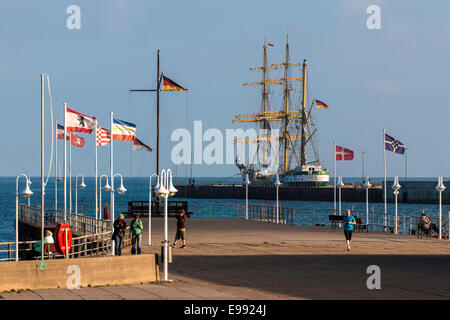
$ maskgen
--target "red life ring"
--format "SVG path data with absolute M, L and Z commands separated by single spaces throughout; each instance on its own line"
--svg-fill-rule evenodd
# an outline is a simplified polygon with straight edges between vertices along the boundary
M 55 229 L 54 239 L 55 243 L 55 247 L 59 254 L 65 254 L 66 252 L 66 246 L 69 253 L 72 245 L 72 232 L 69 225 L 66 223 L 58 223 Z M 66 242 L 66 237 L 65 233 L 67 233 L 67 245 Z
M 104 217 L 102 217 L 106 220 L 109 220 L 109 209 L 108 204 L 105 204 L 104 209 Z

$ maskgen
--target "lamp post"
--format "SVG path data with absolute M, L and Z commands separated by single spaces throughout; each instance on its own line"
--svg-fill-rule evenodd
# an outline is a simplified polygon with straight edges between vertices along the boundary
M 393 185 L 392 186 L 393 192 L 395 196 L 395 234 L 398 234 L 398 207 L 397 202 L 398 198 L 399 190 L 401 187 L 398 180 L 398 176 L 395 176 Z
M 170 169 L 166 170 L 162 169 L 159 178 L 159 187 L 156 191 L 156 195 L 165 199 L 164 227 L 164 242 L 163 240 L 164 246 L 164 281 L 169 281 L 168 276 L 168 196 L 172 197 L 176 194 L 178 190 L 173 186 L 172 181 L 172 173 Z
M 246 187 L 246 210 L 245 214 L 246 216 L 246 220 L 248 220 L 248 187 L 250 183 L 248 174 L 246 174 L 246 181 L 245 179 L 244 184 Z
M 15 261 L 19 260 L 18 256 L 19 248 L 18 232 L 19 224 L 18 226 L 19 221 L 18 216 L 18 199 L 19 195 L 18 188 L 18 182 L 20 177 L 22 176 L 26 178 L 26 185 L 25 189 L 21 193 L 24 198 L 29 199 L 33 193 L 30 189 L 29 187 L 31 183 L 28 177 L 24 174 L 20 174 L 16 179 L 16 213 L 15 240 Z
M 436 189 L 437 192 L 439 192 L 439 239 L 442 239 L 442 193 L 446 188 L 443 183 L 443 177 L 441 176 L 439 176 L 438 180 L 438 184 L 435 189 Z
M 85 189 L 86 187 L 86 186 L 84 182 L 84 176 L 81 174 L 80 174 L 76 176 L 76 180 L 75 197 L 75 212 L 76 216 L 78 214 L 77 207 L 77 197 L 78 183 L 77 181 L 79 176 L 83 177 L 82 178 L 81 184 L 79 185 L 80 189 Z
M 154 173 L 149 177 L 149 204 L 148 231 L 148 245 L 151 246 L 151 226 L 152 208 L 152 177 L 156 177 L 158 181 L 158 186 L 159 184 L 159 178 L 158 174 Z
M 123 195 L 127 190 L 125 188 L 123 184 L 123 178 L 121 174 L 117 173 L 112 176 L 111 186 L 110 189 L 112 202 L 111 200 L 111 215 L 110 219 L 111 223 L 111 232 L 113 232 L 114 224 L 114 191 L 115 193 L 114 186 L 114 179 L 116 176 L 120 176 L 120 185 L 117 191 L 119 195 Z M 112 245 L 112 250 L 111 248 L 112 255 L 115 255 L 115 242 L 113 239 L 111 243 Z
M 366 190 L 366 221 L 367 229 L 369 226 L 369 209 L 368 194 L 368 190 L 372 185 L 370 184 L 370 180 L 368 176 L 367 175 L 365 181 L 364 185 L 363 185 Z
M 275 184 L 276 188 L 276 222 L 278 225 L 279 221 L 279 188 L 281 184 L 281 183 L 279 179 L 279 175 L 277 173 L 276 178 L 276 180 L 274 184 Z
M 103 190 L 107 192 L 111 190 L 111 188 L 108 181 L 108 176 L 106 175 L 101 175 L 99 179 L 99 217 L 97 218 L 101 219 L 101 211 L 102 199 L 102 195 L 101 188 L 102 190 L 101 179 L 102 177 L 106 177 L 106 183 L 104 187 L 103 186 Z
M 342 180 L 342 175 L 339 175 L 338 179 L 338 183 L 337 186 L 339 189 L 339 215 L 342 215 L 341 208 L 341 190 L 344 185 L 343 181 Z

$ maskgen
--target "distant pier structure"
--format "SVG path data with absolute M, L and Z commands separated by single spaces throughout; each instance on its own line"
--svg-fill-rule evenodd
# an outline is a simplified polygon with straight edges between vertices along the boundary
M 231 198 L 236 199 L 245 199 L 245 187 L 238 184 L 231 185 L 221 184 L 191 184 L 187 185 L 177 185 L 178 193 L 179 197 L 212 199 L 216 198 L 223 199 Z M 437 203 L 439 195 L 435 188 L 438 181 L 404 181 L 400 180 L 401 189 L 399 190 L 398 203 L 409 203 L 432 204 Z M 279 190 L 279 200 L 316 201 L 334 201 L 334 189 L 332 184 L 325 187 L 309 187 L 281 186 Z M 355 185 L 349 184 L 342 188 L 342 201 L 347 202 L 366 202 L 366 189 L 361 185 Z M 249 199 L 271 200 L 275 198 L 276 186 L 269 184 L 262 186 L 257 186 L 249 185 Z M 375 185 L 369 189 L 369 202 L 381 203 L 384 202 L 384 193 L 382 185 Z M 392 188 L 393 180 L 387 180 L 387 202 L 395 202 L 395 200 Z M 442 192 L 442 204 L 450 204 L 450 190 Z M 444 180 L 444 184 L 450 187 L 450 180 L 446 184 Z

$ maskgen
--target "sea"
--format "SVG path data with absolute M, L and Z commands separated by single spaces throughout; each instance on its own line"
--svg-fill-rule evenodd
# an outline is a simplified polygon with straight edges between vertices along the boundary
M 0 177 L 0 243 L 14 241 L 16 177 Z M 192 218 L 206 217 L 211 218 L 226 218 L 235 217 L 235 214 L 228 214 L 227 211 L 235 211 L 237 206 L 245 203 L 245 199 L 198 199 L 184 198 L 182 194 L 169 199 L 188 201 L 188 207 L 194 211 Z M 115 194 L 116 214 L 127 211 L 127 202 L 133 200 L 148 201 L 149 177 L 124 177 L 124 185 L 127 191 L 124 195 Z M 95 178 L 87 176 L 84 180 L 86 188 L 77 190 L 77 196 L 78 212 L 90 216 L 94 216 L 95 191 L 94 193 Z M 398 215 L 407 215 L 418 216 L 425 210 L 428 215 L 435 216 L 439 214 L 439 204 L 406 204 L 398 203 Z M 279 201 L 280 206 L 288 208 L 309 209 L 333 209 L 333 202 L 325 201 Z M 195 185 L 228 184 L 242 184 L 242 178 L 238 176 L 228 178 L 216 177 L 193 177 Z M 30 187 L 33 192 L 30 202 L 31 206 L 37 206 L 41 204 L 40 177 L 32 177 Z M 49 177 L 45 193 L 46 208 L 54 208 L 55 190 L 55 177 Z M 349 209 L 366 211 L 366 202 L 342 202 L 342 210 Z M 58 195 L 58 209 L 63 210 L 63 181 L 58 181 L 57 185 Z M 72 212 L 75 213 L 75 193 L 76 183 L 81 184 L 81 178 L 72 177 Z M 369 211 L 384 212 L 384 203 L 370 203 Z M 271 200 L 249 200 L 249 204 L 259 204 L 274 205 L 275 197 Z M 347 183 L 361 184 L 362 177 L 344 177 L 343 181 Z M 190 178 L 174 177 L 173 184 L 180 185 L 190 183 Z M 110 193 L 102 190 L 102 206 L 110 201 Z M 437 181 L 437 178 L 418 178 L 412 177 L 407 180 L 416 181 Z M 20 194 L 25 187 L 25 178 L 21 177 L 19 181 L 18 188 Z M 383 178 L 371 178 L 371 184 L 382 184 Z M 394 204 L 388 202 L 388 212 L 393 213 L 395 209 Z M 443 212 L 445 216 L 450 210 L 450 205 L 443 205 Z M 27 205 L 28 201 L 19 194 L 19 203 Z M 120 184 L 120 178 L 115 178 L 115 184 L 116 190 Z M 220 208 L 219 213 L 209 214 L 216 208 Z M 297 214 L 301 214 L 308 211 L 299 210 Z M 67 181 L 67 188 L 69 193 L 69 181 Z M 69 195 L 66 201 L 69 205 Z M 103 186 L 106 179 L 102 179 Z M 448 182 L 448 177 L 443 179 Z

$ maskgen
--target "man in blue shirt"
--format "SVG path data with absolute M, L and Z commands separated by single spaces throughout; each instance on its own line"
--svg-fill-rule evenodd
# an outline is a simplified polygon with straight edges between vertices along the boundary
M 350 246 L 352 234 L 354 227 L 355 224 L 356 226 L 356 222 L 355 218 L 351 215 L 351 211 L 347 209 L 346 211 L 346 215 L 343 219 L 344 225 L 344 232 L 346 240 L 347 247 L 347 251 L 350 251 Z

